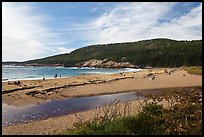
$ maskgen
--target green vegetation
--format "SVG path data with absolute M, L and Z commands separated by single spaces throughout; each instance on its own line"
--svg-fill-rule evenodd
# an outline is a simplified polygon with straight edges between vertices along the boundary
M 190 67 L 184 67 L 184 71 L 185 69 L 188 73 L 196 75 L 202 75 L 202 66 L 194 66 Z
M 74 51 L 68 54 L 63 54 L 45 58 L 41 59 L 27 61 L 23 63 L 55 64 L 63 64 L 66 66 L 74 66 L 79 63 L 92 59 L 98 59 L 102 60 L 107 58 L 117 62 L 126 61 L 138 66 L 142 67 L 146 66 L 159 67 L 179 67 L 183 65 L 186 66 L 202 66 L 202 40 L 184 41 L 179 41 L 167 39 L 153 39 L 151 40 L 146 40 L 135 42 L 118 43 L 110 44 L 105 44 L 93 45 L 81 48 Z
M 138 114 L 130 115 L 123 115 L 119 114 L 117 110 L 109 109 L 105 109 L 103 118 L 98 119 L 96 116 L 95 120 L 76 124 L 74 129 L 68 130 L 61 133 L 64 135 L 68 135 L 73 134 L 82 135 L 202 135 L 202 87 L 196 88 L 188 88 L 180 90 L 170 89 L 172 90 L 167 91 L 168 93 L 157 95 L 152 96 L 152 95 L 146 96 L 154 101 L 143 106 L 142 112 L 141 110 Z M 169 102 L 170 107 L 166 108 L 158 104 L 161 100 L 165 100 Z M 108 116 L 109 111 L 111 115 L 109 118 Z

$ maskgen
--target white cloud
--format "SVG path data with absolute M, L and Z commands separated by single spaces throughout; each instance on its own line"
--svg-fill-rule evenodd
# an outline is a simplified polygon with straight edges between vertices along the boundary
M 158 33 L 160 37 L 166 37 L 179 40 L 185 40 L 202 39 L 202 4 L 201 4 L 197 7 L 196 7 L 190 12 L 178 18 L 173 20 L 170 22 L 164 23 L 157 27 L 151 29 L 152 33 L 153 31 Z
M 43 52 L 41 49 L 43 46 L 43 44 L 37 40 L 40 35 L 38 35 L 46 31 L 45 29 L 41 27 L 40 22 L 41 18 L 36 16 L 37 17 L 32 17 L 28 14 L 31 9 L 31 5 L 25 5 L 21 7 L 17 6 L 16 7 L 14 3 L 3 3 L 2 6 L 2 55 L 3 61 L 6 60 L 21 60 L 30 59 L 34 58 Z
M 45 22 L 47 18 L 46 16 L 38 15 L 33 14 L 33 11 L 36 10 L 36 6 L 31 3 L 5 3 L 5 1 L 2 5 L 2 29 L 3 27 L 2 34 L 2 57 L 3 61 L 25 61 L 27 60 L 40 58 L 51 55 L 61 53 L 63 48 L 62 45 L 66 43 L 64 42 L 60 42 L 60 38 L 57 34 L 52 32 L 46 27 L 44 22 Z M 59 46 L 61 49 L 57 49 Z M 68 49 L 65 50 L 69 51 Z
M 184 15 L 182 15 L 178 18 L 173 19 L 172 21 L 158 22 L 163 19 L 168 19 L 169 14 L 173 14 L 177 12 L 172 10 L 177 3 L 168 3 L 164 2 L 158 3 L 132 3 L 125 4 L 118 6 L 114 7 L 110 12 L 105 13 L 99 17 L 91 21 L 86 24 L 78 25 L 78 30 L 84 30 L 81 33 L 81 38 L 90 40 L 93 43 L 109 43 L 122 42 L 142 40 L 146 39 L 159 38 L 168 38 L 175 39 L 179 40 L 202 39 L 202 4 L 194 9 L 190 12 Z

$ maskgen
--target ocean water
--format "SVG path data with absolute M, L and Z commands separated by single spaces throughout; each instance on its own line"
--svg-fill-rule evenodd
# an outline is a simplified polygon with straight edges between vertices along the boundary
M 54 78 L 54 75 L 57 74 L 59 78 L 59 76 L 64 77 L 84 75 L 99 74 L 111 74 L 123 72 L 138 71 L 143 70 L 141 69 L 123 68 L 119 69 L 115 69 L 97 68 L 90 68 L 84 67 L 86 68 L 68 67 L 34 67 L 28 66 L 30 67 L 24 66 L 2 66 L 2 81 L 15 80 L 29 79 L 27 80 L 36 79 L 42 79 L 43 77 L 48 78 Z

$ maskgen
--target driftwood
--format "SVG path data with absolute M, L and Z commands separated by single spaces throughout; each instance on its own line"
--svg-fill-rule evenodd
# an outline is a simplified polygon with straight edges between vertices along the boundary
M 115 81 L 123 79 L 134 78 L 133 76 L 128 76 L 130 77 L 124 77 L 112 79 L 106 80 L 102 80 L 98 79 L 87 81 L 89 82 L 80 83 L 76 83 L 65 85 L 54 87 L 43 89 L 40 91 L 30 91 L 25 93 L 25 94 L 34 96 L 36 94 L 44 94 L 48 92 L 51 92 L 57 89 L 64 88 L 79 86 L 90 84 L 94 84 L 105 83 L 113 81 Z M 2 94 L 10 93 L 16 91 L 30 89 L 38 87 L 44 87 L 42 86 L 33 86 L 31 87 L 25 87 L 12 89 L 3 91 Z
M 13 92 L 20 90 L 23 90 L 30 89 L 38 87 L 43 87 L 41 86 L 33 86 L 31 87 L 24 87 L 12 89 L 7 90 L 3 90 L 2 93 L 3 94 L 5 94 Z

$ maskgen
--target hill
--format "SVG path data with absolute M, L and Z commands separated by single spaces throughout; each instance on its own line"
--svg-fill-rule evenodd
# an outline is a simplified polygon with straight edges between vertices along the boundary
M 104 44 L 92 45 L 75 50 L 68 54 L 57 55 L 40 59 L 27 61 L 22 63 L 30 64 L 34 63 L 41 64 L 61 64 L 65 66 L 76 66 L 76 64 L 84 62 L 90 60 L 94 59 L 101 60 L 108 59 L 117 62 L 129 62 L 134 65 L 144 67 L 142 66 L 163 67 L 178 67 L 183 65 L 186 66 L 195 66 L 202 65 L 202 40 L 184 41 L 179 41 L 168 39 L 154 39 L 150 40 L 144 40 L 136 42 L 114 43 L 108 44 Z

